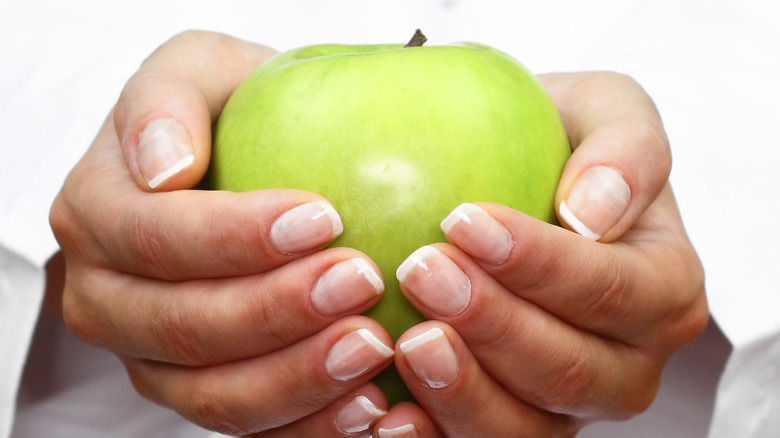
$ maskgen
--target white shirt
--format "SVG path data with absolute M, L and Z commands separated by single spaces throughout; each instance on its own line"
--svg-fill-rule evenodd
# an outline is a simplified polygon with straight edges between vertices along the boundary
M 635 76 L 655 100 L 669 132 L 675 161 L 672 180 L 689 234 L 704 261 L 711 312 L 734 348 L 713 400 L 714 386 L 729 348 L 715 329 L 672 360 L 657 400 L 648 412 L 626 423 L 590 425 L 580 436 L 704 436 L 714 402 L 711 438 L 778 436 L 780 422 L 770 414 L 780 411 L 780 317 L 780 295 L 773 276 L 780 261 L 780 240 L 772 227 L 780 218 L 772 203 L 780 195 L 773 167 L 780 157 L 776 131 L 780 113 L 780 87 L 777 80 L 780 4 L 772 1 L 637 0 L 555 1 L 446 0 L 379 2 L 356 0 L 325 2 L 310 0 L 265 4 L 249 1 L 143 1 L 125 2 L 31 0 L 0 3 L 0 45 L 4 59 L 0 68 L 0 131 L 4 135 L 0 170 L 0 376 L 0 438 L 8 437 L 16 417 L 14 437 L 55 436 L 197 437 L 210 435 L 164 409 L 140 399 L 130 387 L 120 363 L 109 353 L 80 344 L 57 322 L 42 316 L 15 415 L 14 407 L 42 296 L 44 263 L 58 249 L 48 225 L 48 209 L 67 173 L 88 146 L 126 80 L 153 49 L 175 33 L 190 28 L 217 30 L 283 50 L 323 42 L 356 43 L 404 41 L 415 27 L 423 27 L 432 45 L 471 39 L 509 52 L 533 71 L 611 69 Z

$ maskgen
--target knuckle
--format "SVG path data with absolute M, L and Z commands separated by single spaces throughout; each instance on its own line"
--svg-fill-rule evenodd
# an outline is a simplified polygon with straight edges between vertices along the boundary
M 262 343 L 266 350 L 270 350 L 286 346 L 294 342 L 297 334 L 295 330 L 290 330 L 291 326 L 290 321 L 296 321 L 295 316 L 287 314 L 291 309 L 275 298 L 275 294 L 271 293 L 256 293 L 251 296 L 247 303 L 248 308 L 247 312 L 250 319 L 257 321 L 256 327 L 258 327 L 260 331 L 259 335 L 262 339 Z
M 211 363 L 204 355 L 202 350 L 198 346 L 197 339 L 191 328 L 191 320 L 177 303 L 165 300 L 151 324 L 153 337 L 161 347 L 166 357 L 160 359 L 190 366 L 197 366 Z
M 116 327 L 111 320 L 111 315 L 99 301 L 95 299 L 94 291 L 102 291 L 104 278 L 97 269 L 67 264 L 66 278 L 63 290 L 61 309 L 64 323 L 69 330 L 85 343 L 109 350 L 113 352 L 118 352 L 116 343 L 111 340 L 117 339 L 116 332 Z
M 658 378 L 646 379 L 643 384 L 638 384 L 635 389 L 625 394 L 620 400 L 620 404 L 612 418 L 617 420 L 630 418 L 640 414 L 647 410 L 653 402 L 657 394 L 660 383 L 660 373 L 657 372 Z
M 655 333 L 650 344 L 664 351 L 674 351 L 688 345 L 698 338 L 705 329 L 710 319 L 708 304 L 706 299 L 704 270 L 693 249 L 689 245 L 686 250 L 678 251 L 678 257 L 674 259 L 675 273 L 669 276 L 671 283 L 664 286 L 669 290 L 673 292 L 666 312 L 659 316 L 656 326 L 662 328 L 659 333 Z
M 189 395 L 188 401 L 188 405 L 182 413 L 185 417 L 207 429 L 215 431 L 228 436 L 243 436 L 248 434 L 254 432 L 246 421 L 240 417 L 235 409 L 231 409 L 218 393 L 211 385 L 205 384 L 201 384 L 194 387 Z
M 86 311 L 87 306 L 83 305 L 77 295 L 69 281 L 67 281 L 64 289 L 62 306 L 64 322 L 71 332 L 85 342 L 92 344 L 96 344 L 98 330 L 95 330 L 95 324 L 89 312 Z
M 55 199 L 50 210 L 49 217 L 50 225 L 55 236 L 59 240 L 61 236 L 65 241 L 65 237 L 71 235 L 72 223 L 69 219 L 69 210 L 61 192 Z
M 543 408 L 553 413 L 571 415 L 575 417 L 608 420 L 625 420 L 645 411 L 652 403 L 657 393 L 660 379 L 660 368 L 655 364 L 641 363 L 635 373 L 613 367 L 599 367 L 599 361 L 594 359 L 594 353 L 583 347 L 578 354 L 574 354 L 566 363 L 552 374 L 550 380 L 553 384 L 546 388 L 546 393 L 541 399 Z
M 598 293 L 590 294 L 585 294 L 585 296 L 591 297 L 591 301 L 586 304 L 584 314 L 588 315 L 589 319 L 597 326 L 603 324 L 607 326 L 613 324 L 616 319 L 620 317 L 622 312 L 627 306 L 627 302 L 630 298 L 630 293 L 627 292 L 630 281 L 625 266 L 617 260 L 613 259 L 608 263 L 606 271 L 610 273 L 602 276 L 611 279 L 605 287 L 601 288 Z
M 49 213 L 49 222 L 53 233 L 59 245 L 63 250 L 67 254 L 80 248 L 84 248 L 85 235 L 82 231 L 76 216 L 75 210 L 73 204 L 66 196 L 63 191 L 58 194 L 53 203 Z
M 204 377 L 195 381 L 193 387 L 187 392 L 184 404 L 177 410 L 185 417 L 206 428 L 230 436 L 243 436 L 283 426 L 299 418 L 295 412 L 300 412 L 304 409 L 309 412 L 314 412 L 319 409 L 335 396 L 331 394 L 315 396 L 305 388 L 305 384 L 300 377 L 288 370 L 271 371 L 274 386 L 267 391 L 262 392 L 262 400 L 252 397 L 247 400 L 248 395 L 241 391 L 226 389 L 225 381 L 216 375 Z M 303 399 L 305 394 L 309 394 L 311 401 L 300 403 L 289 399 L 285 394 L 295 394 Z
M 149 373 L 149 365 L 144 360 L 125 358 L 120 358 L 124 365 L 130 382 L 137 393 L 144 398 L 159 404 L 163 404 L 162 397 L 158 388 L 153 385 L 148 377 Z
M 93 226 L 95 217 L 86 213 L 92 206 L 95 196 L 90 190 L 94 187 L 94 182 L 90 181 L 92 177 L 85 172 L 80 161 L 65 181 L 61 190 L 55 198 L 49 212 L 49 223 L 55 238 L 67 261 L 68 272 L 77 271 L 69 266 L 75 263 L 86 263 L 99 264 L 105 260 L 105 248 L 101 243 L 99 234 L 100 230 Z M 111 213 L 104 210 L 99 213 L 110 217 Z
M 121 233 L 117 240 L 126 243 L 123 247 L 117 249 L 111 256 L 116 257 L 124 263 L 124 270 L 163 280 L 183 280 L 183 273 L 176 269 L 181 264 L 180 253 L 171 249 L 186 246 L 186 238 L 181 230 L 188 225 L 178 227 L 171 225 L 175 222 L 168 217 L 176 211 L 163 212 L 158 214 L 150 214 L 140 207 L 136 208 L 131 207 L 122 213 L 122 223 L 114 227 L 114 233 Z
M 670 337 L 680 339 L 675 347 L 681 348 L 688 345 L 698 338 L 700 334 L 704 331 L 709 321 L 709 311 L 706 299 L 703 292 L 696 294 L 696 298 L 692 301 L 685 311 L 683 315 L 675 326 L 675 333 Z
M 660 385 L 660 381 L 664 363 L 650 358 L 639 360 L 638 365 L 632 372 L 621 376 L 617 375 L 613 378 L 608 393 L 602 394 L 602 398 L 608 400 L 603 417 L 610 420 L 625 420 L 635 416 L 647 410 L 655 399 Z
M 228 436 L 244 436 L 254 431 L 250 428 L 251 420 L 243 419 L 238 409 L 231 405 L 231 399 L 225 397 L 231 393 L 224 389 L 225 382 L 209 373 L 194 373 L 186 386 L 180 386 L 181 381 L 173 379 L 177 383 L 174 387 L 167 382 L 160 384 L 157 365 L 144 359 L 136 359 L 122 358 L 129 378 L 135 390 L 143 397 L 149 400 L 172 409 L 188 420 L 207 429 L 219 432 Z M 245 417 L 251 419 L 251 415 Z
M 666 318 L 666 322 L 667 332 L 665 338 L 667 342 L 672 348 L 677 349 L 684 347 L 696 340 L 705 329 L 710 319 L 708 304 L 707 303 L 702 270 L 701 274 L 691 274 L 698 277 L 698 279 L 692 279 L 687 291 L 683 291 L 684 295 L 690 296 L 687 302 Z
M 550 375 L 544 381 L 553 383 L 548 386 L 539 389 L 539 396 L 542 407 L 551 412 L 562 414 L 577 414 L 587 403 L 592 397 L 591 393 L 594 386 L 595 375 L 592 362 L 588 357 L 584 346 L 578 346 L 575 354 L 570 354 L 559 366 L 552 370 Z
M 153 216 L 136 213 L 127 215 L 131 223 L 128 228 L 131 230 L 132 238 L 130 239 L 135 262 L 141 266 L 143 271 L 156 271 L 159 267 L 163 265 L 165 250 L 164 244 L 161 240 L 162 237 L 158 231 L 159 227 L 157 223 L 153 220 Z

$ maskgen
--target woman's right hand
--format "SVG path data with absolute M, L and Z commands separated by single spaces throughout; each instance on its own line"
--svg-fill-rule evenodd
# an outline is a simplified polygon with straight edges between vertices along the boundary
M 275 53 L 269 49 L 222 35 L 203 32 L 186 32 L 171 39 L 152 54 L 127 84 L 117 104 L 84 157 L 71 172 L 53 206 L 50 221 L 66 259 L 67 272 L 63 298 L 64 318 L 71 329 L 86 342 L 108 349 L 121 358 L 137 390 L 147 398 L 170 407 L 192 421 L 207 428 L 234 435 L 273 436 L 350 436 L 369 429 L 388 408 L 382 393 L 368 381 L 391 362 L 393 352 L 390 337 L 378 323 L 359 315 L 378 301 L 384 286 L 377 268 L 364 254 L 347 248 L 324 249 L 341 231 L 340 217 L 328 202 L 316 194 L 288 189 L 237 193 L 191 190 L 204 176 L 210 158 L 211 126 L 233 89 L 255 68 Z

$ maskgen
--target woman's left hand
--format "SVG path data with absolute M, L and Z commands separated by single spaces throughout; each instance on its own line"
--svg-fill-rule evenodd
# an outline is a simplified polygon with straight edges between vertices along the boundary
M 573 436 L 583 425 L 599 419 L 624 419 L 647 409 L 656 394 L 667 358 L 700 335 L 708 320 L 702 267 L 684 229 L 667 177 L 670 165 L 668 144 L 659 116 L 650 98 L 631 78 L 611 73 L 552 74 L 541 78 L 562 114 L 574 151 L 559 185 L 558 203 L 563 224 L 591 239 L 500 205 L 483 203 L 461 205 L 442 223 L 449 243 L 425 246 L 409 257 L 398 272 L 405 295 L 429 320 L 408 330 L 396 344 L 396 366 L 421 405 L 402 404 L 393 408 L 375 427 L 375 437 L 534 437 Z M 413 428 L 416 435 L 400 433 Z

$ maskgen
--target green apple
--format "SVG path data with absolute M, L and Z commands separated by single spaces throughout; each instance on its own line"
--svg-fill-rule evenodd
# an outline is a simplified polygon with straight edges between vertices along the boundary
M 510 56 L 490 47 L 473 43 L 423 47 L 419 34 L 407 45 L 317 45 L 284 52 L 262 65 L 246 79 L 228 100 L 216 126 L 210 181 L 213 188 L 240 191 L 271 188 L 297 188 L 319 193 L 328 199 L 341 215 L 345 231 L 332 245 L 357 248 L 372 258 L 382 271 L 386 285 L 384 296 L 367 314 L 381 323 L 395 338 L 423 318 L 403 297 L 394 273 L 402 261 L 419 246 L 445 240 L 438 223 L 454 208 L 462 202 L 489 201 L 503 204 L 555 224 L 554 193 L 570 149 L 558 112 L 535 76 Z M 391 383 L 383 386 L 390 399 L 397 399 Z

